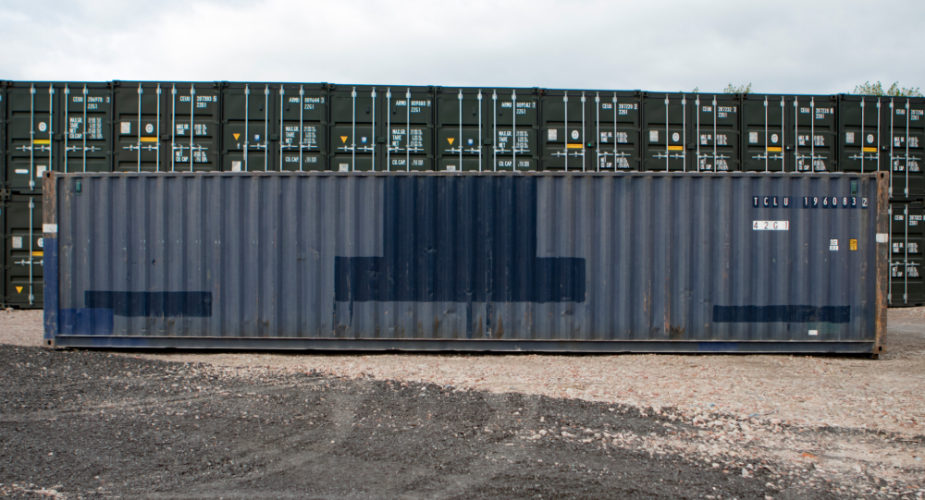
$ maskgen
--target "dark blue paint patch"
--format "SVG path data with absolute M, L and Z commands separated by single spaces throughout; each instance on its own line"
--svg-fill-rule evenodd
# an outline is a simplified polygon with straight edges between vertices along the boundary
M 114 316 L 145 317 L 175 317 L 179 316 L 196 317 L 208 317 L 212 315 L 212 292 L 195 291 L 185 292 L 171 292 L 95 291 L 85 291 L 85 306 L 92 309 L 99 308 L 111 309 Z
M 821 306 L 799 305 L 735 306 L 718 306 L 713 307 L 713 322 L 717 323 L 732 322 L 764 323 L 777 322 L 813 322 L 846 323 L 850 322 L 850 306 Z
M 113 332 L 113 310 L 109 308 L 78 308 L 74 309 L 61 309 L 59 312 L 59 335 L 111 335 Z
M 701 342 L 697 344 L 698 348 L 698 352 L 735 352 L 739 350 L 739 343 L 735 342 Z
M 584 258 L 562 257 L 537 258 L 537 179 L 518 177 L 385 177 L 383 211 L 383 255 L 378 257 L 335 257 L 335 301 L 494 302 L 584 302 L 586 292 L 586 262 Z

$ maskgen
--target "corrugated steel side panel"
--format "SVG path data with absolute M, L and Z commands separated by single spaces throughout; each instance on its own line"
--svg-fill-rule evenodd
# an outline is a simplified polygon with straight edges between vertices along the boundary
M 888 233 L 885 176 L 868 175 L 642 174 L 223 174 L 58 175 L 47 179 L 46 196 L 54 198 L 54 209 L 46 215 L 46 258 L 56 262 L 46 268 L 47 334 L 58 345 L 96 346 L 434 348 L 604 350 L 815 350 L 875 352 L 885 318 L 887 243 L 877 243 L 877 233 Z M 786 221 L 788 230 L 765 230 L 763 221 Z

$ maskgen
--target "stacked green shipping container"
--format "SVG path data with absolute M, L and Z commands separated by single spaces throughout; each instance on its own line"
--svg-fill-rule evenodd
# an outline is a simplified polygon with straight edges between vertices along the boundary
M 921 276 L 925 178 L 921 169 L 925 128 L 925 98 L 878 97 L 847 95 L 799 95 L 663 93 L 637 91 L 427 87 L 280 83 L 178 82 L 4 82 L 0 90 L 0 156 L 2 176 L 3 302 L 12 307 L 42 307 L 41 175 L 48 170 L 64 172 L 103 171 L 380 171 L 395 170 L 488 171 L 557 170 L 579 171 L 780 172 L 890 171 L 892 223 L 891 306 L 925 304 L 925 284 Z

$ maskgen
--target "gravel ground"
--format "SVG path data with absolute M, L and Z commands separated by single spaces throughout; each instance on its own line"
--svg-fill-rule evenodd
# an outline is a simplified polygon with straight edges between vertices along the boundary
M 597 496 L 792 497 L 844 495 L 925 497 L 925 308 L 889 310 L 888 353 L 877 360 L 852 357 L 643 355 L 585 356 L 383 354 L 379 355 L 339 355 L 57 352 L 40 348 L 0 347 L 6 371 L 0 379 L 6 404 L 0 417 L 1 446 L 0 493 L 31 496 L 44 493 L 124 495 L 162 493 L 166 496 L 304 496 L 392 496 L 402 492 L 417 496 Z M 0 343 L 34 347 L 41 343 L 41 312 L 0 312 Z M 106 478 L 99 486 L 89 479 Z

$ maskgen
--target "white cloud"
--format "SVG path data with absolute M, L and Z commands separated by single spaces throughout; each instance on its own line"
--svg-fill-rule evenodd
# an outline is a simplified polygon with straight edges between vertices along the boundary
M 24 2 L 0 6 L 0 78 L 27 80 L 262 80 L 354 83 L 683 90 L 719 90 L 730 82 L 752 82 L 756 92 L 830 93 L 848 91 L 863 80 L 900 81 L 906 85 L 925 86 L 925 69 L 919 64 L 922 41 L 919 24 L 925 16 L 925 5 L 914 2 L 799 2 L 790 0 L 762 3 L 717 1 L 713 2 L 499 1 L 306 2 L 278 0 L 260 2 L 170 1 L 158 2 L 84 1 Z

